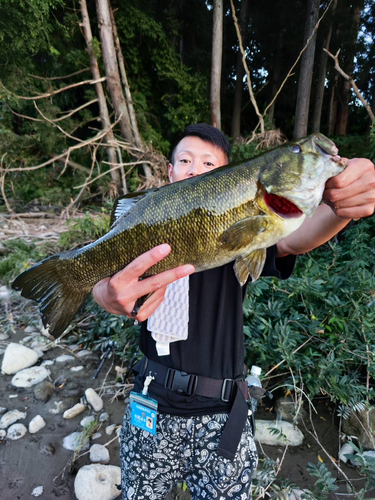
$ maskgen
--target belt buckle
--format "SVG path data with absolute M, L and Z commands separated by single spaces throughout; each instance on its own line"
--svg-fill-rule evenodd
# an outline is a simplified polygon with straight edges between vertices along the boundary
M 164 386 L 168 389 L 175 391 L 179 393 L 184 393 L 190 396 L 194 394 L 196 389 L 198 380 L 198 376 L 169 368 L 166 376 Z
M 235 380 L 233 379 L 224 379 L 221 391 L 221 400 L 224 402 L 229 402 L 231 398 L 232 393 L 235 382 Z M 231 385 L 229 389 L 229 391 L 227 394 L 227 385 L 230 381 Z

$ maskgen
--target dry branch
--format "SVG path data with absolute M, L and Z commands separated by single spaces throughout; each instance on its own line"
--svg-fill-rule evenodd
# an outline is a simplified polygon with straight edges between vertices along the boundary
M 30 74 L 28 75 L 36 79 L 43 80 L 51 81 L 55 80 L 64 79 L 70 78 L 77 75 L 90 70 L 90 68 L 85 68 L 78 71 L 68 75 L 63 76 L 49 77 L 43 77 L 35 75 Z
M 371 107 L 368 103 L 364 98 L 358 88 L 352 77 L 345 73 L 340 66 L 338 58 L 341 48 L 337 51 L 336 55 L 334 55 L 324 48 L 323 50 L 334 60 L 335 64 L 335 68 L 339 74 L 341 74 L 351 85 L 356 95 L 361 102 L 364 106 L 371 120 L 373 121 L 375 120 L 375 116 L 372 111 Z

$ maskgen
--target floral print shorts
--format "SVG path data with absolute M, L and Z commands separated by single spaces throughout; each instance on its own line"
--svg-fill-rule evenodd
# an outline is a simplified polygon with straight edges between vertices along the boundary
M 163 500 L 176 483 L 184 481 L 189 488 L 193 500 L 228 500 L 248 500 L 251 496 L 251 480 L 258 461 L 256 446 L 253 437 L 253 429 L 251 415 L 247 420 L 235 457 L 233 461 L 217 455 L 216 451 L 228 414 L 221 414 L 206 416 L 182 417 L 159 413 L 155 436 L 130 424 L 129 407 L 125 415 L 121 435 L 122 500 Z

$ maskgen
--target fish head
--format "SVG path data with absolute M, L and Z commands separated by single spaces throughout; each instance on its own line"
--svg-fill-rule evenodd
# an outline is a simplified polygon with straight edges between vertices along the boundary
M 311 218 L 321 201 L 326 181 L 343 171 L 347 165 L 338 154 L 338 149 L 333 141 L 321 134 L 316 133 L 305 138 L 290 142 L 278 148 L 279 152 L 273 161 L 263 167 L 260 172 L 259 179 L 265 191 L 265 202 L 276 212 L 285 217 L 297 217 L 304 213 Z

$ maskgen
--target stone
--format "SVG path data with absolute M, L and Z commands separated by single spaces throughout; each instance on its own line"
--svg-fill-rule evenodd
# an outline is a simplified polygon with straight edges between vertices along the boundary
M 82 450 L 80 451 L 85 451 L 89 449 L 89 441 L 88 437 L 84 439 L 83 443 L 81 443 L 82 436 L 82 432 L 75 432 L 63 438 L 63 447 L 68 450 L 73 451 Z
M 73 356 L 69 355 L 60 355 L 54 360 L 59 363 L 64 363 L 69 361 L 73 361 L 76 359 Z
M 54 364 L 54 360 L 44 360 L 41 364 L 41 366 L 47 366 L 52 365 Z
M 87 401 L 92 407 L 96 412 L 101 411 L 103 407 L 103 401 L 102 399 L 96 392 L 93 388 L 90 388 L 86 389 L 85 394 Z
M 102 413 L 101 414 L 99 418 L 99 422 L 104 422 L 108 420 L 109 420 L 109 416 L 108 413 L 104 412 Z
M 26 433 L 27 429 L 23 424 L 17 423 L 10 426 L 7 431 L 7 439 L 13 440 L 17 440 L 22 438 Z
M 44 337 L 42 337 L 41 340 L 35 339 L 37 340 L 34 339 L 30 346 L 32 349 L 39 350 L 45 352 L 51 349 L 51 343 Z
M 21 387 L 25 388 L 33 386 L 41 382 L 50 375 L 50 371 L 44 367 L 38 366 L 36 367 L 24 369 L 15 374 L 11 381 L 11 384 L 17 387 Z
M 112 424 L 108 426 L 105 429 L 105 431 L 107 435 L 111 435 L 115 429 L 116 428 L 116 424 Z
M 73 418 L 81 413 L 87 409 L 86 405 L 79 403 L 77 403 L 77 404 L 65 411 L 62 418 L 69 419 Z
M 10 343 L 7 347 L 5 351 L 2 363 L 1 369 L 3 373 L 9 375 L 14 374 L 26 368 L 33 366 L 37 362 L 38 358 L 38 354 L 33 350 L 29 348 L 19 344 L 14 343 Z
M 365 450 L 371 450 L 375 449 L 375 406 L 370 406 L 370 408 L 359 412 L 352 412 L 348 419 L 343 419 L 342 425 L 342 429 L 345 434 L 349 436 L 354 436 L 358 438 L 359 442 Z
M 5 333 L 0 333 L 0 341 L 3 341 L 8 339 L 9 337 L 9 335 Z
M 38 432 L 41 429 L 46 426 L 46 423 L 41 415 L 37 415 L 31 420 L 28 427 L 29 433 L 34 434 Z
M 103 445 L 97 444 L 93 444 L 90 448 L 90 461 L 93 463 L 99 463 L 108 464 L 110 459 L 110 457 L 108 449 Z
M 92 354 L 92 351 L 88 350 L 79 350 L 81 351 L 77 352 L 77 356 L 81 358 L 86 356 Z
M 27 413 L 25 412 L 21 412 L 17 410 L 12 410 L 4 414 L 0 420 L 0 429 L 6 429 L 10 426 L 16 422 L 21 419 L 25 419 L 27 417 Z
M 0 299 L 4 300 L 9 298 L 11 294 L 11 290 L 5 285 L 0 287 Z
M 70 368 L 71 371 L 76 372 L 80 371 L 84 369 L 84 366 L 82 365 L 78 365 L 80 366 L 75 366 Z
M 375 461 L 375 451 L 373 450 L 369 450 L 362 453 L 361 453 L 359 458 L 359 454 L 354 455 L 354 457 L 350 459 L 350 462 L 352 466 L 358 467 L 365 466 L 364 461 L 368 467 L 373 469 Z M 370 460 L 366 459 L 370 458 Z
M 54 392 L 54 384 L 49 381 L 45 380 L 34 386 L 34 394 L 35 398 L 39 401 L 44 401 L 44 402 L 48 401 Z
M 32 326 L 31 325 L 27 326 L 24 330 L 24 334 L 25 333 L 27 334 L 35 331 L 35 328 Z
M 117 485 L 121 485 L 121 472 L 120 467 L 111 465 L 91 464 L 80 468 L 75 479 L 74 486 L 75 494 L 78 500 L 113 500 L 121 495 L 121 490 L 117 489 Z
M 0 407 L 0 414 L 3 414 L 7 412 L 7 408 L 5 407 Z
M 6 431 L 2 429 L 1 431 L 0 429 L 0 441 L 4 440 L 6 436 L 7 432 Z
M 102 435 L 100 432 L 97 432 L 93 434 L 91 438 L 93 440 L 99 439 Z
M 86 416 L 81 420 L 80 425 L 83 427 L 90 425 L 91 423 L 95 421 L 95 417 L 93 416 Z
M 263 444 L 276 446 L 281 445 L 298 446 L 302 444 L 304 437 L 303 433 L 295 426 L 288 422 L 282 421 L 256 420 L 255 425 L 256 425 L 255 440 L 256 440 Z M 271 430 L 273 428 L 277 429 L 283 434 L 273 434 Z
M 347 463 L 348 461 L 348 457 L 345 455 L 352 455 L 355 453 L 354 449 L 349 443 L 345 443 L 341 448 L 339 454 L 339 458 L 341 462 Z
M 32 496 L 37 497 L 41 496 L 43 494 L 44 488 L 43 486 L 39 486 L 34 488 L 31 494 Z

